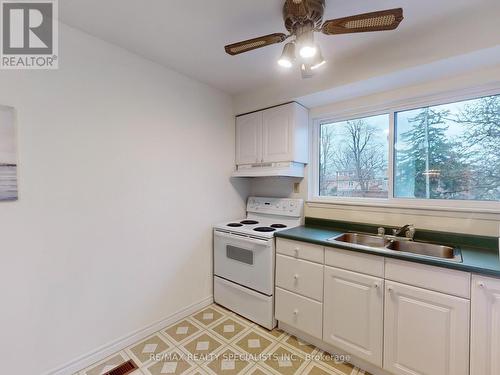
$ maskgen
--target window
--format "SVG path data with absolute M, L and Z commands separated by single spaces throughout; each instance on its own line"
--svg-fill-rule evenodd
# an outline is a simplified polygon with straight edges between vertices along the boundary
M 319 197 L 352 198 L 381 198 L 395 203 L 422 200 L 439 200 L 443 203 L 457 201 L 489 202 L 500 202 L 500 94 L 463 101 L 408 110 L 396 108 L 388 110 L 386 114 L 360 118 L 355 116 L 343 121 L 323 121 L 318 123 L 317 133 L 319 138 L 316 147 L 318 158 L 317 185 L 316 192 Z
M 372 116 L 340 122 L 322 124 L 320 128 L 320 180 L 319 193 L 323 196 L 388 198 L 388 153 L 389 115 Z
M 477 99 L 401 112 L 396 113 L 396 136 L 394 148 L 395 155 L 394 188 L 396 198 L 410 198 L 500 201 L 500 96 L 496 95 Z

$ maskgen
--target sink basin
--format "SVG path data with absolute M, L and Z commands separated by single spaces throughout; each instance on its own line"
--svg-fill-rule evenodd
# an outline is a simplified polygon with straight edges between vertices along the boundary
M 329 241 L 335 241 L 344 242 L 357 245 L 361 245 L 370 247 L 383 248 L 389 241 L 381 237 L 357 233 L 345 233 L 339 236 L 329 239 Z
M 383 237 L 374 235 L 358 233 L 345 233 L 331 238 L 326 241 L 336 243 L 334 242 L 349 244 L 354 246 L 360 246 L 372 248 L 380 250 L 408 253 L 429 257 L 458 262 L 462 262 L 460 250 L 447 246 L 421 242 L 417 242 L 405 240 L 398 240 L 396 237 L 388 236 Z
M 418 242 L 408 241 L 392 241 L 386 246 L 389 250 L 412 253 L 420 255 L 433 257 L 451 260 L 461 261 L 461 257 L 460 254 L 456 253 L 454 248 L 446 246 Z

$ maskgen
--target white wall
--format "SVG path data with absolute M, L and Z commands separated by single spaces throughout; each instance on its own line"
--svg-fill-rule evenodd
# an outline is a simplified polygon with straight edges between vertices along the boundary
M 231 98 L 207 86 L 68 27 L 60 26 L 60 69 L 56 71 L 0 71 L 0 104 L 16 107 L 17 118 L 20 200 L 13 203 L 0 203 L 0 354 L 3 374 L 32 375 L 47 371 L 206 298 L 212 295 L 211 264 L 212 241 L 211 224 L 243 215 L 246 189 L 229 179 L 234 163 L 234 121 Z

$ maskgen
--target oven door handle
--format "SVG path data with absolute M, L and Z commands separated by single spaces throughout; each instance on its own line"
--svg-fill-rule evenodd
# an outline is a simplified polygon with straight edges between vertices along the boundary
M 232 235 L 216 230 L 215 235 L 219 237 L 234 240 L 238 240 L 243 241 L 247 243 L 255 244 L 261 246 L 270 247 L 270 240 L 260 239 L 248 237 L 246 236 Z

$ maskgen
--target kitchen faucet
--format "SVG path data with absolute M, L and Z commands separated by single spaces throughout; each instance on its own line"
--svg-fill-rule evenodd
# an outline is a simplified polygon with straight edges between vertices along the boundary
M 404 237 L 408 238 L 412 240 L 415 234 L 415 228 L 413 224 L 407 224 L 402 227 L 398 229 L 393 229 L 393 235 L 396 237 Z

